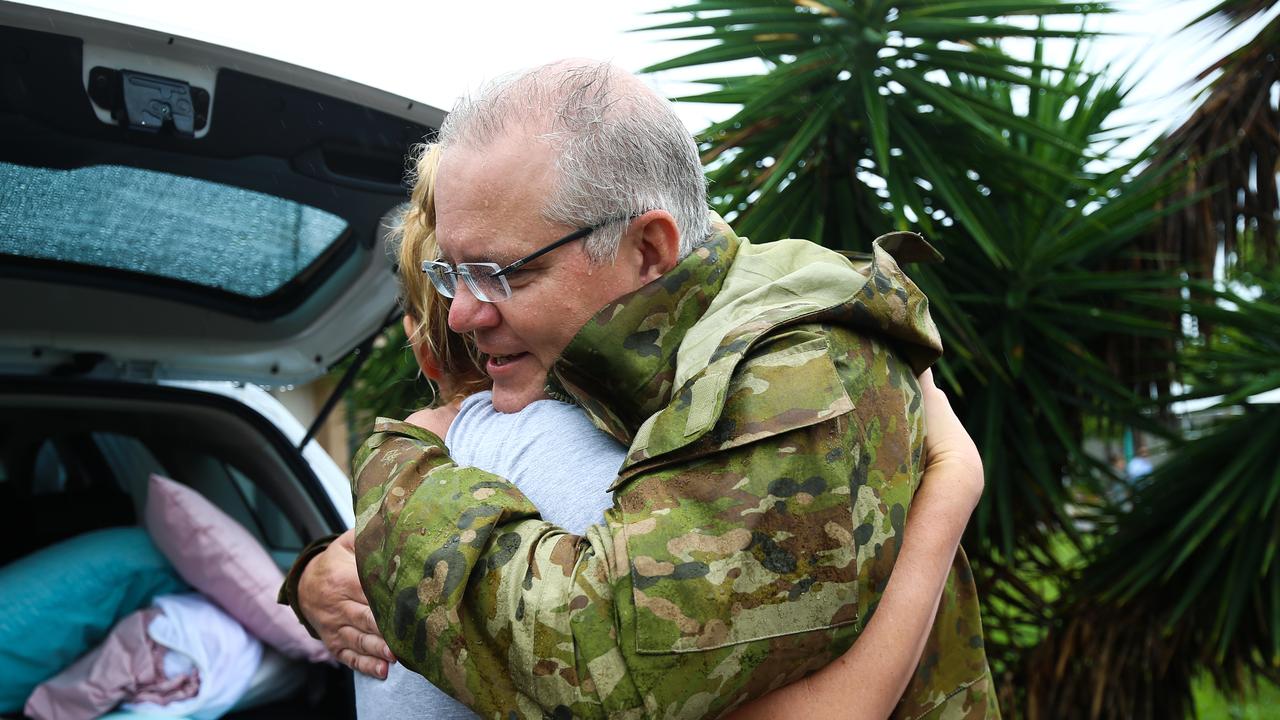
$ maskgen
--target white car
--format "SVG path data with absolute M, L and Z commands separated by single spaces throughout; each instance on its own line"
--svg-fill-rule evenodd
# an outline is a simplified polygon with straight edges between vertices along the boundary
M 56 543 L 97 529 L 139 524 L 150 473 L 162 474 L 196 490 L 246 528 L 284 569 L 310 539 L 349 527 L 353 523 L 348 480 L 285 409 L 258 385 L 301 384 L 321 375 L 371 339 L 395 317 L 395 270 L 382 245 L 388 216 L 407 197 L 403 181 L 406 150 L 439 127 L 442 111 L 375 89 L 280 62 L 155 31 L 0 1 L 0 518 L 0 568 Z M 277 661 L 264 667 L 232 717 L 353 717 L 349 674 L 340 668 Z

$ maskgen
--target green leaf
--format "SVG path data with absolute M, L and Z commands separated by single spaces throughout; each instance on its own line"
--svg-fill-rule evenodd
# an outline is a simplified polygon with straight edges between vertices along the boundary
M 910 15 L 917 17 L 931 16 L 940 17 L 994 17 L 1016 15 L 1044 15 L 1067 14 L 1075 15 L 1113 12 L 1106 3 L 1093 2 L 1085 3 L 1074 3 L 1049 0 L 1044 2 L 1029 2 L 1025 0 L 979 0 L 974 2 L 960 2 L 929 4 L 909 11 Z
M 769 54 L 765 54 L 760 43 L 749 43 L 725 45 L 717 45 L 690 53 L 671 60 L 650 65 L 641 71 L 647 73 L 713 63 L 718 63 L 749 58 L 766 58 L 773 55 L 803 50 L 807 46 L 806 42 L 798 40 L 790 42 L 779 42 L 769 43 Z
M 1006 256 L 976 217 L 974 211 L 969 208 L 958 187 L 953 184 L 948 174 L 934 158 L 931 149 L 927 147 L 921 138 L 906 123 L 899 127 L 899 134 L 907 151 L 916 154 L 916 160 L 922 164 L 928 172 L 928 177 L 940 194 L 948 203 L 965 228 L 969 231 L 991 260 L 998 267 L 1007 267 L 1009 262 Z

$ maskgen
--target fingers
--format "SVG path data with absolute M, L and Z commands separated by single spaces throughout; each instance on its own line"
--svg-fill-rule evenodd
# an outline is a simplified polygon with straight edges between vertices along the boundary
M 366 616 L 365 628 L 352 628 L 360 631 L 360 638 L 357 645 L 362 654 L 380 657 L 390 662 L 395 662 L 395 657 L 373 620 L 372 612 L 365 606 L 362 613 Z
M 358 672 L 380 679 L 387 679 L 387 663 L 375 657 L 361 655 L 348 648 L 345 648 L 333 654 L 338 661 Z
M 358 655 L 373 657 L 386 661 L 394 661 L 394 656 L 380 634 L 364 632 L 351 626 L 344 626 L 337 634 L 334 644 L 339 650 L 350 649 Z
M 385 679 L 389 662 L 394 662 L 395 658 L 381 636 L 364 632 L 350 626 L 343 626 L 326 642 L 326 646 L 338 661 L 357 671 L 370 676 Z
M 931 379 L 928 385 L 922 384 L 925 420 L 928 432 L 936 442 L 942 434 L 948 435 L 946 439 L 950 440 L 952 435 L 968 437 L 967 432 L 951 405 L 948 396 L 939 388 L 933 385 Z
M 354 551 L 354 530 L 347 530 L 309 564 L 306 572 L 315 571 L 312 578 L 310 598 L 312 610 L 307 615 L 333 657 L 354 670 L 370 676 L 385 679 L 388 665 L 396 660 L 379 631 L 359 580 Z
M 352 606 L 349 611 L 350 618 L 350 624 L 365 633 L 375 635 L 381 637 L 380 633 L 370 607 L 366 604 L 359 604 L 352 602 Z
M 934 382 L 931 371 L 927 370 L 919 378 L 923 398 L 926 430 L 925 444 L 926 470 L 922 483 L 935 484 L 932 480 L 945 479 L 951 481 L 940 485 L 948 492 L 955 492 L 960 499 L 976 504 L 982 494 L 985 483 L 981 454 L 951 405 L 948 397 Z
M 930 410 L 938 410 L 938 407 L 928 407 L 934 404 L 947 410 L 947 414 L 955 418 L 955 413 L 951 413 L 951 401 L 947 399 L 947 394 L 933 382 L 933 369 L 929 368 L 920 374 L 920 395 L 924 395 L 924 415 L 938 415 Z M 961 420 L 956 418 L 957 424 Z
M 922 394 L 926 428 L 926 451 L 931 454 L 937 451 L 947 451 L 973 443 L 951 405 L 948 396 L 934 383 L 931 368 L 918 376 Z
M 363 655 L 380 658 L 389 662 L 393 662 L 395 658 L 389 647 L 380 635 L 367 633 L 360 634 L 359 647 Z

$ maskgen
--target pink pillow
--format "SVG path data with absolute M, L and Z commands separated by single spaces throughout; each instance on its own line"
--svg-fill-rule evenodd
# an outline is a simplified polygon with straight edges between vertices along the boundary
M 145 525 L 157 547 L 189 584 L 219 605 L 251 633 L 287 656 L 318 662 L 329 660 L 329 655 L 321 643 L 309 635 L 288 607 L 278 604 L 275 596 L 283 580 L 283 574 L 257 540 L 238 523 L 194 490 L 169 479 L 153 474 L 150 479 L 145 515 Z

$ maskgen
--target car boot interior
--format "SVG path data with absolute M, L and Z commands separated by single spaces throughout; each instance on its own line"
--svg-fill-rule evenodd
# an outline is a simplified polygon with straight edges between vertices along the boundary
M 58 543 L 105 528 L 136 527 L 142 523 L 150 475 L 162 475 L 195 490 L 246 529 L 280 567 L 285 569 L 305 543 L 342 525 L 328 498 L 306 490 L 317 486 L 310 469 L 273 425 L 227 398 L 175 387 L 27 378 L 0 382 L 0 568 Z M 352 717 L 350 674 L 330 665 L 305 663 L 268 651 L 248 692 L 229 718 Z

